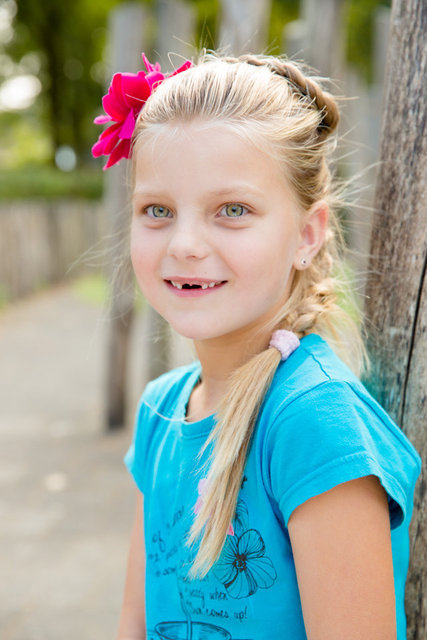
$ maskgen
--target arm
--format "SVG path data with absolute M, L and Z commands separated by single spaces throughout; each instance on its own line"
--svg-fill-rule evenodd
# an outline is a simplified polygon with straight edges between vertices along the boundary
M 396 640 L 396 617 L 389 517 L 386 494 L 379 481 L 374 475 L 341 484 L 332 489 L 309 500 L 295 509 L 289 520 L 289 530 L 294 557 L 307 637 L 313 640 Z
M 128 559 L 127 570 L 123 602 L 118 631 L 117 640 L 145 640 L 146 636 L 145 625 L 145 550 L 143 524 L 143 495 L 138 490 L 137 504 L 135 518 L 131 538 L 130 549 Z

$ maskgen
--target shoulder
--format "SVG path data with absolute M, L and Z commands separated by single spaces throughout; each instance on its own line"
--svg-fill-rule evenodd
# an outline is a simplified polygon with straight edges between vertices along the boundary
M 346 421 L 357 415 L 368 424 L 379 422 L 412 451 L 412 448 L 403 433 L 377 401 L 373 397 L 360 380 L 344 363 L 321 337 L 314 333 L 302 339 L 300 346 L 288 359 L 279 366 L 268 393 L 263 408 L 272 427 L 280 416 L 290 415 L 297 411 L 299 415 L 318 423 L 327 423 L 332 419 L 337 426 L 346 426 Z
M 419 470 L 419 457 L 403 433 L 357 378 L 319 336 L 312 335 L 303 339 L 299 348 L 280 366 L 264 402 L 260 416 L 258 437 L 268 464 L 268 474 L 272 484 L 272 491 L 282 502 L 286 518 L 299 501 L 349 480 L 368 475 L 377 475 L 393 501 L 395 512 L 391 514 L 397 524 L 403 519 Z
M 320 388 L 326 383 L 338 382 L 348 384 L 352 387 L 366 391 L 360 381 L 328 345 L 326 341 L 316 334 L 310 334 L 302 339 L 300 345 L 287 360 L 279 365 L 266 399 L 281 408 L 293 401 L 308 394 L 308 401 L 311 393 Z
M 185 413 L 186 396 L 190 389 L 195 383 L 199 374 L 200 364 L 196 362 L 170 371 L 148 383 L 140 400 L 135 419 L 133 441 L 125 457 L 125 463 L 142 493 L 146 493 L 146 483 L 149 471 L 149 462 L 165 434 L 169 431 L 174 431 Z
M 189 393 L 191 387 L 193 387 L 200 373 L 200 363 L 196 361 L 192 363 L 169 371 L 148 383 L 141 397 L 138 410 L 138 414 L 153 410 L 167 417 L 171 418 L 180 415 L 180 411 L 185 409 L 186 398 L 184 397 L 187 389 Z
M 187 401 L 191 390 L 200 374 L 200 365 L 197 361 L 188 365 L 174 369 L 151 381 L 147 385 L 141 397 L 135 418 L 134 435 L 135 445 L 144 450 L 154 442 L 154 435 L 159 438 L 167 430 L 173 428 L 182 421 L 185 415 Z

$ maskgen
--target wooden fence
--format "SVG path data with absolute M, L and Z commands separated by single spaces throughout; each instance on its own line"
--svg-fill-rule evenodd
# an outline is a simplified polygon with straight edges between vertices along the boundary
M 102 203 L 95 201 L 22 201 L 0 202 L 0 297 L 7 300 L 12 300 L 35 291 L 42 287 L 82 273 L 91 266 L 100 266 L 105 260 L 105 238 L 108 226 Z

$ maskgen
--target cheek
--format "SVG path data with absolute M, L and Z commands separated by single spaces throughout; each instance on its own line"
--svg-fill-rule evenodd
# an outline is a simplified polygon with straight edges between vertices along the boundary
M 247 279 L 257 281 L 261 280 L 268 289 L 269 284 L 276 286 L 278 282 L 282 282 L 287 280 L 292 269 L 297 243 L 295 239 L 289 236 L 285 237 L 276 235 L 264 235 L 263 242 L 259 242 L 259 237 L 243 246 L 239 247 L 239 251 L 235 251 L 233 255 L 233 261 L 240 273 L 244 274 Z
M 132 265 L 139 284 L 140 284 L 146 281 L 148 276 L 152 273 L 154 264 L 154 258 L 153 243 L 149 242 L 145 234 L 138 231 L 134 226 L 131 228 L 130 245 L 130 253 Z

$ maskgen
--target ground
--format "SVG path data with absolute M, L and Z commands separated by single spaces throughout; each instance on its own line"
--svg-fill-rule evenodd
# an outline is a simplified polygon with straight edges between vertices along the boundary
M 105 346 L 108 323 L 103 308 L 79 299 L 72 287 L 64 286 L 38 295 L 3 310 L 0 315 L 0 576 L 2 586 L 0 605 L 1 640 L 102 640 L 115 637 L 121 600 L 128 544 L 135 499 L 134 486 L 123 465 L 122 458 L 131 440 L 132 428 L 130 423 L 125 430 L 108 435 L 103 424 Z M 130 415 L 143 383 L 141 362 L 137 357 L 132 360 L 133 383 L 129 393 Z

